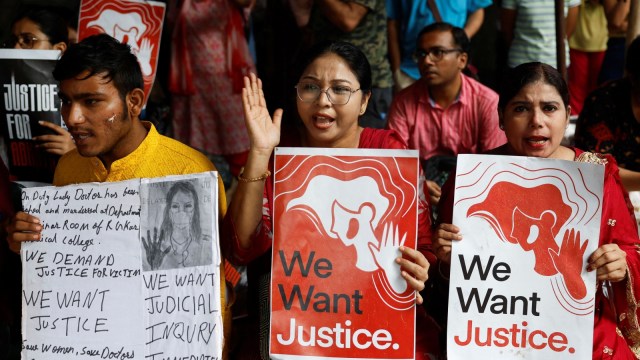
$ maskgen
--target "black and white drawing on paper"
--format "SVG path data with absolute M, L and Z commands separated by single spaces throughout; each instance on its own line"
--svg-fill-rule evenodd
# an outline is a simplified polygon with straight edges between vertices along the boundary
M 143 271 L 165 270 L 212 264 L 212 228 L 211 224 L 212 214 L 211 178 L 201 178 L 140 184 L 143 195 L 141 225 L 141 240 L 143 264 Z

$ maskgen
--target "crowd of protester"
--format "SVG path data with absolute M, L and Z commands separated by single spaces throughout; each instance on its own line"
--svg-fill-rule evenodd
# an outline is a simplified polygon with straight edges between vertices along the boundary
M 446 358 L 446 345 L 442 340 L 447 322 L 448 275 L 452 242 L 463 240 L 452 219 L 454 183 L 448 176 L 455 167 L 456 155 L 470 153 L 551 158 L 606 165 L 600 247 L 588 258 L 599 282 L 609 281 L 611 288 L 597 287 L 593 359 L 607 349 L 615 360 L 640 358 L 640 332 L 636 310 L 640 287 L 635 283 L 640 271 L 638 228 L 629 205 L 627 191 L 640 190 L 640 36 L 629 44 L 625 63 L 616 62 L 616 34 L 625 33 L 630 1 L 565 0 L 567 81 L 557 69 L 554 1 L 503 0 L 500 6 L 500 29 L 493 32 L 508 48 L 500 86 L 492 90 L 470 59 L 471 39 L 481 27 L 490 1 L 364 0 L 291 0 L 285 1 L 207 0 L 169 2 L 164 55 L 159 64 L 171 68 L 168 72 L 159 71 L 155 90 L 166 88 L 160 104 L 149 104 L 145 112 L 141 69 L 129 48 L 107 35 L 97 35 L 72 44 L 73 28 L 52 9 L 29 8 L 14 19 L 6 47 L 60 50 L 61 56 L 52 75 L 60 82 L 61 112 L 68 130 L 44 122 L 53 134 L 34 139 L 42 150 L 60 156 L 52 182 L 55 186 L 204 172 L 218 168 L 222 173 L 219 198 L 221 248 L 226 261 L 249 267 L 248 317 L 231 325 L 230 288 L 221 287 L 226 339 L 224 357 L 234 359 L 268 359 L 270 252 L 272 240 L 273 156 L 275 146 L 419 150 L 424 182 L 419 210 L 417 251 L 403 246 L 398 261 L 408 285 L 418 293 L 416 359 Z M 39 240 L 42 226 L 37 218 L 20 211 L 10 195 L 11 172 L 0 162 L 0 219 L 6 240 L 0 247 L 0 277 L 4 291 L 0 295 L 0 358 L 19 358 L 20 290 L 20 242 Z M 572 118 L 577 118 L 575 143 L 564 144 L 565 132 Z M 154 116 L 154 106 L 170 106 L 170 119 Z M 105 96 L 89 106 L 84 95 L 99 92 Z M 475 41 L 477 58 L 492 51 Z M 618 219 L 615 228 L 603 223 L 612 218 Z M 615 318 L 620 313 L 633 314 L 628 320 Z

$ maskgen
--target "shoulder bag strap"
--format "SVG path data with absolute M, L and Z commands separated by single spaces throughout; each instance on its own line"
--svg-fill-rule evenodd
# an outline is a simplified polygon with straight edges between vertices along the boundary
M 432 13 L 437 23 L 438 22 L 442 22 L 442 18 L 439 12 L 439 10 L 435 2 L 435 0 L 427 0 L 428 6 Z

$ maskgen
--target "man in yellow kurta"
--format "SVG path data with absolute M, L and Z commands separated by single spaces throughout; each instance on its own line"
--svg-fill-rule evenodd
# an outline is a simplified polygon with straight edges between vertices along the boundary
M 215 170 L 214 165 L 201 153 L 179 142 L 159 134 L 151 123 L 140 121 L 139 116 L 144 104 L 143 79 L 139 65 L 129 46 L 121 43 L 109 36 L 103 34 L 90 37 L 69 48 L 58 62 L 53 74 L 60 83 L 61 114 L 76 144 L 76 149 L 65 154 L 58 163 L 54 177 L 54 185 L 59 186 L 78 183 L 119 181 L 137 178 L 147 178 L 203 172 Z M 38 219 L 23 212 L 18 212 L 7 227 L 7 239 L 12 250 L 19 252 L 20 242 L 39 240 L 42 227 Z M 227 308 L 223 267 L 221 267 L 221 300 L 224 325 L 230 325 L 230 313 Z M 219 177 L 219 212 L 221 217 L 226 213 L 226 199 L 223 185 Z M 225 336 L 229 333 L 229 326 L 225 326 Z

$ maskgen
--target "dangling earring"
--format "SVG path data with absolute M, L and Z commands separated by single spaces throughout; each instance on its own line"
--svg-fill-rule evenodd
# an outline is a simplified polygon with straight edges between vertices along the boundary
M 502 130 L 504 130 L 504 125 L 503 124 L 499 124 L 499 128 Z

